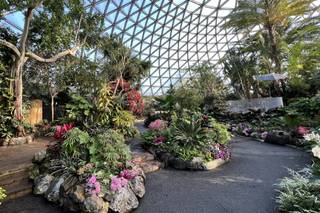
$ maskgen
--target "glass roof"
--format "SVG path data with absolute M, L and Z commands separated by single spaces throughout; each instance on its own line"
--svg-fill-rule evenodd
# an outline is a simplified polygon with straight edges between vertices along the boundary
M 189 68 L 208 60 L 217 70 L 221 70 L 217 62 L 225 53 L 230 48 L 242 37 L 230 30 L 220 28 L 226 22 L 226 17 L 237 4 L 237 0 L 130 0 L 84 0 L 85 5 L 93 12 L 101 13 L 105 16 L 104 30 L 106 34 L 118 34 L 122 39 L 125 45 L 131 48 L 135 54 L 144 60 L 149 60 L 152 64 L 152 68 L 149 76 L 141 81 L 143 95 L 160 95 L 165 93 L 170 86 L 181 82 L 181 80 L 190 76 Z M 19 11 L 8 15 L 5 18 L 6 24 L 15 27 L 17 31 L 21 30 L 23 17 Z M 91 54 L 97 55 L 93 50 Z

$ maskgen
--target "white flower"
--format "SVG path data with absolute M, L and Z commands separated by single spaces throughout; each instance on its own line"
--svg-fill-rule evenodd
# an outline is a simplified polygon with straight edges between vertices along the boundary
M 320 158 L 320 146 L 314 146 L 316 147 L 312 148 L 312 152 L 314 156 L 315 157 Z
M 319 143 L 320 143 L 320 135 L 316 133 L 313 132 L 309 134 L 306 134 L 304 137 L 305 140 L 314 142 Z

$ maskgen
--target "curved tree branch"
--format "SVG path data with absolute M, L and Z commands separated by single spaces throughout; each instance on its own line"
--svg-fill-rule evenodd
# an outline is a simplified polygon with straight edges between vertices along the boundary
M 5 46 L 11 49 L 16 55 L 16 56 L 20 57 L 21 54 L 17 47 L 13 44 L 9 42 L 2 39 L 0 39 L 0 44 Z
M 77 51 L 80 47 L 82 45 L 78 45 L 72 48 L 59 53 L 54 56 L 50 58 L 44 58 L 39 56 L 34 53 L 30 52 L 26 52 L 26 56 L 30 58 L 34 59 L 40 62 L 51 63 L 56 61 L 62 57 L 69 55 L 75 56 L 75 55 Z

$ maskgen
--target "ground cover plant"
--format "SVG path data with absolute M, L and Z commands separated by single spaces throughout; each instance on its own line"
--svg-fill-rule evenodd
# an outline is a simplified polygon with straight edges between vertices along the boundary
M 277 203 L 279 204 L 279 208 L 281 212 L 302 212 L 311 213 L 320 211 L 320 205 L 319 201 L 320 195 L 319 191 L 320 183 L 320 160 L 319 162 L 320 154 L 320 136 L 319 130 L 305 135 L 305 139 L 312 144 L 311 149 L 314 159 L 313 164 L 309 167 L 302 170 L 298 172 L 290 171 L 290 177 L 283 178 L 278 185 L 279 190 L 279 194 L 277 198 Z

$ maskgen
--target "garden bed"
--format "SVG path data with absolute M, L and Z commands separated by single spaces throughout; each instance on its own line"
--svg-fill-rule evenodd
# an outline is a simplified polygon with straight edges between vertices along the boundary
M 164 167 L 171 167 L 176 169 L 185 170 L 203 171 L 213 169 L 229 161 L 231 156 L 229 146 L 230 135 L 225 125 L 219 123 L 212 118 L 202 114 L 203 113 L 188 111 L 182 111 L 177 115 L 173 114 L 168 120 L 164 120 L 158 119 L 149 123 L 148 130 L 143 133 L 144 142 L 143 146 L 156 157 L 155 158 L 164 163 Z

